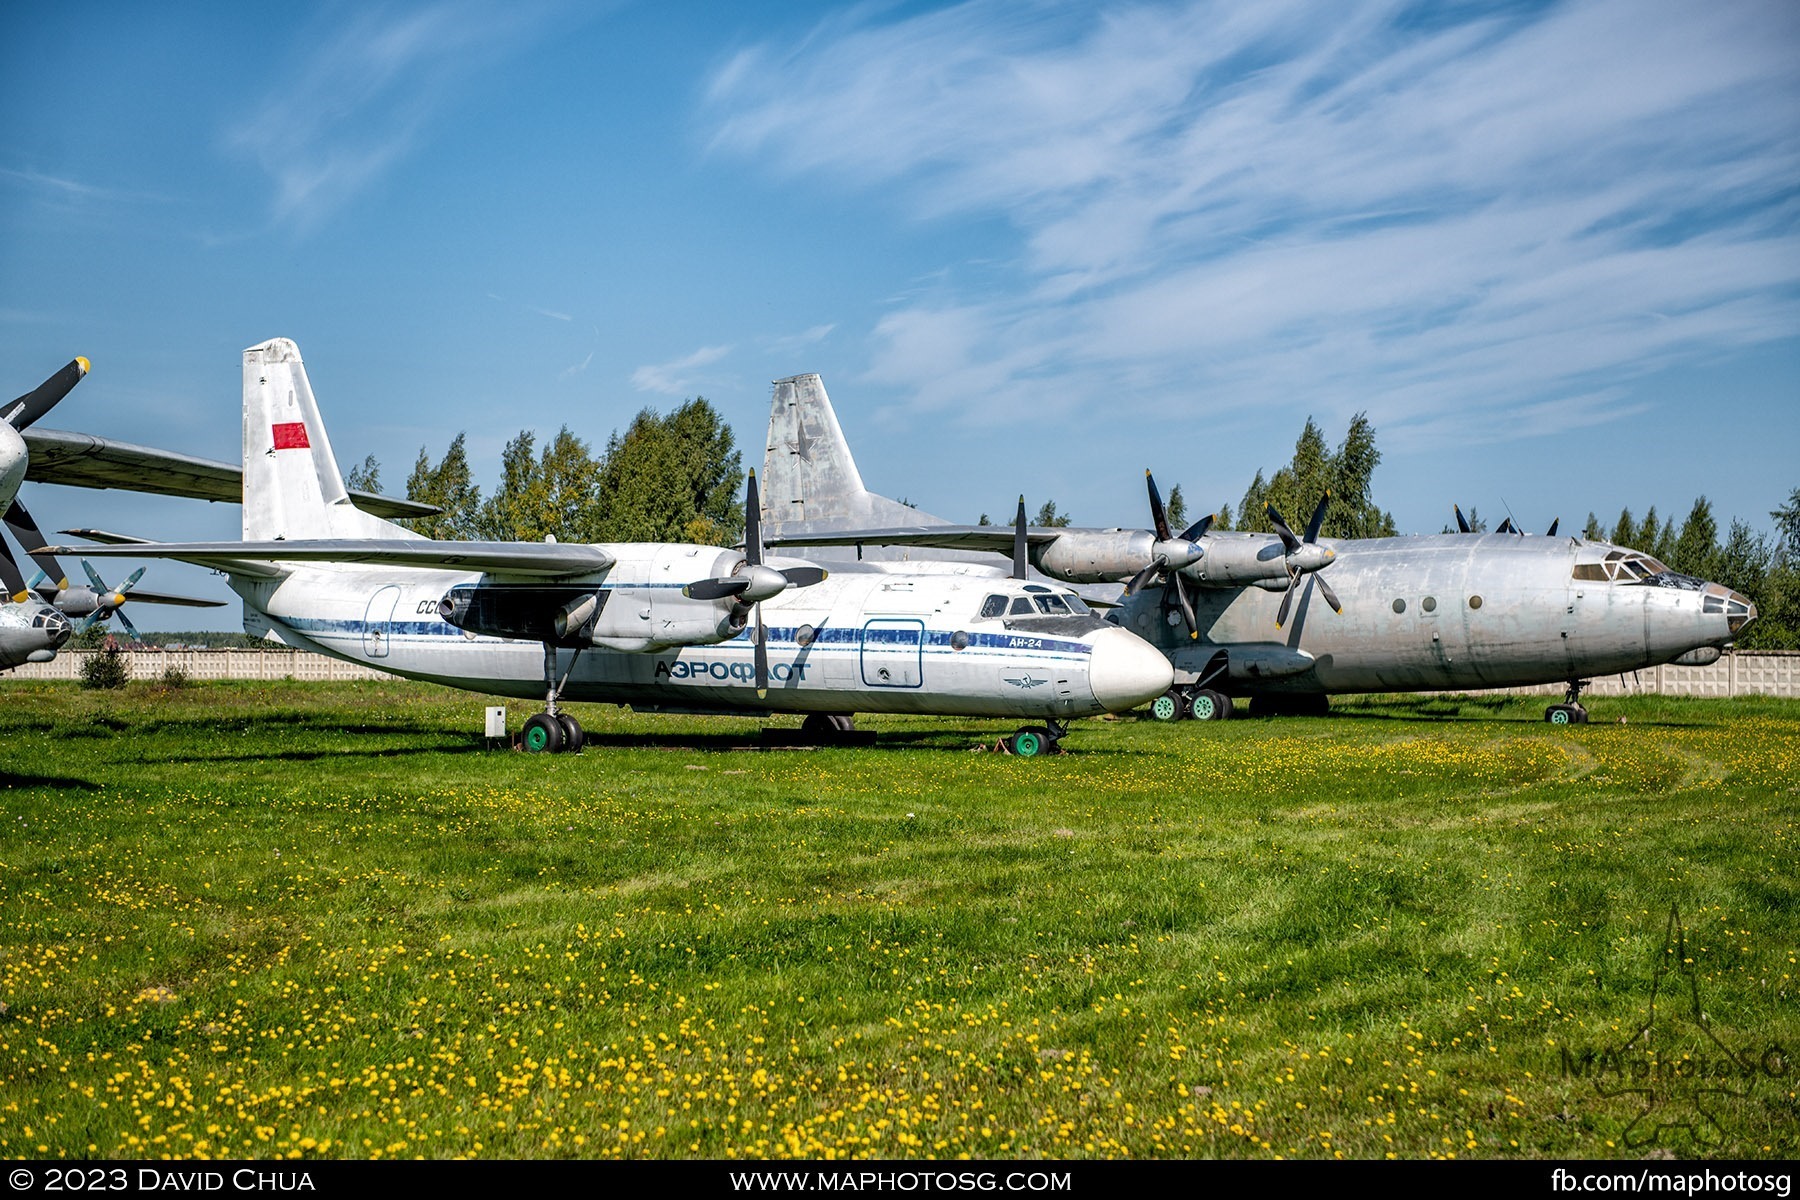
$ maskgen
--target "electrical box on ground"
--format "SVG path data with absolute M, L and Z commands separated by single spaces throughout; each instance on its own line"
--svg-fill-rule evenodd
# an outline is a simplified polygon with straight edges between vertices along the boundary
M 505 739 L 507 735 L 507 709 L 503 706 L 491 706 L 486 708 L 486 737 L 490 739 Z

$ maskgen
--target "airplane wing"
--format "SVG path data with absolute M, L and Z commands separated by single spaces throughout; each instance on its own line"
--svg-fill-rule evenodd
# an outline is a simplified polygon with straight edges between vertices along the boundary
M 43 553 L 169 559 L 241 573 L 278 574 L 266 566 L 259 572 L 253 565 L 280 562 L 315 562 L 455 569 L 552 578 L 589 574 L 614 564 L 616 558 L 598 546 L 574 543 L 436 541 L 423 539 L 353 539 L 169 543 L 135 541 L 97 531 L 70 530 L 76 536 L 93 536 L 106 543 L 100 546 L 67 545 L 43 548 Z
M 1015 529 L 1009 525 L 943 525 L 790 534 L 766 537 L 767 545 L 809 546 L 873 544 L 878 545 L 905 545 L 990 552 L 1006 557 L 1013 552 Z M 1030 528 L 1026 533 L 1028 544 L 1040 545 L 1055 541 L 1063 530 L 1052 528 Z
M 220 607 L 226 605 L 226 601 L 213 600 L 147 591 L 140 588 L 133 588 L 129 593 L 130 600 L 135 603 L 144 603 L 174 606 L 199 607 Z
M 232 503 L 242 502 L 242 471 L 240 466 L 76 432 L 31 428 L 21 432 L 30 454 L 26 480 L 99 489 L 113 489 Z M 430 504 L 351 490 L 350 497 L 360 510 L 388 519 L 432 516 L 442 511 Z

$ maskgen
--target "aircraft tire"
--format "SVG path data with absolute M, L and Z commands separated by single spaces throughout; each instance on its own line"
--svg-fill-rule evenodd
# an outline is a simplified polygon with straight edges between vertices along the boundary
M 1151 703 L 1148 710 L 1151 719 L 1165 723 L 1171 723 L 1180 719 L 1187 715 L 1188 705 L 1184 696 L 1177 689 L 1171 689 L 1163 695 L 1155 698 Z
M 828 719 L 832 728 L 837 731 L 846 733 L 855 731 L 854 714 L 831 714 Z
M 521 745 L 528 753 L 554 753 L 562 748 L 564 737 L 562 725 L 554 716 L 546 712 L 537 714 L 527 720 L 521 734 Z
M 1556 725 L 1584 724 L 1589 723 L 1589 715 L 1583 706 L 1568 704 L 1557 704 L 1547 708 L 1545 718 L 1547 722 Z
M 1009 748 L 1014 755 L 1021 757 L 1035 757 L 1048 751 L 1054 744 L 1047 730 L 1033 727 L 1020 730 L 1009 739 Z
M 578 721 L 569 713 L 557 713 L 555 719 L 561 727 L 563 735 L 562 751 L 569 753 L 580 753 L 585 745 L 585 733 Z
M 1210 689 L 1199 689 L 1190 696 L 1186 714 L 1193 719 L 1207 721 L 1225 720 L 1231 715 L 1232 707 L 1230 699 L 1224 695 Z

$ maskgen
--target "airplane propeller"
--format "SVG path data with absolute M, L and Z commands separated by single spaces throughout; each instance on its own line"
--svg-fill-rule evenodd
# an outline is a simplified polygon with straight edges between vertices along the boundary
M 1151 472 L 1146 470 L 1146 480 L 1156 540 L 1152 548 L 1152 561 L 1126 584 L 1124 595 L 1133 596 L 1159 574 L 1164 577 L 1165 586 L 1172 588 L 1192 639 L 1198 639 L 1197 617 L 1180 569 L 1199 561 L 1205 554 L 1197 539 L 1204 535 L 1214 519 L 1214 514 L 1206 514 L 1177 537 L 1172 534 L 1163 502 Z
M 774 597 L 789 587 L 808 587 L 823 581 L 829 573 L 818 567 L 771 568 L 765 565 L 760 523 L 760 498 L 755 472 L 751 471 L 748 478 L 746 497 L 745 559 L 729 576 L 704 579 L 683 587 L 683 594 L 693 599 L 708 600 L 736 597 L 737 603 L 752 610 L 756 624 L 754 639 L 755 684 L 759 698 L 766 695 L 769 676 L 766 633 L 761 611 L 761 602 Z
M 1316 545 L 1317 538 L 1329 504 L 1330 494 L 1327 490 L 1308 524 L 1304 539 L 1297 537 L 1271 502 L 1265 505 L 1265 510 L 1282 541 L 1285 550 L 1289 583 L 1283 594 L 1276 620 L 1277 628 L 1284 626 L 1289 615 L 1293 596 L 1302 575 L 1316 573 L 1335 561 L 1335 551 Z M 1334 612 L 1342 613 L 1342 606 L 1336 594 L 1322 576 L 1316 580 L 1321 593 Z
M 109 589 L 89 562 L 83 558 L 81 563 L 94 589 L 96 608 L 77 626 L 76 633 L 84 632 L 95 624 L 116 615 L 121 624 L 132 639 L 142 641 L 138 631 L 122 610 L 128 594 L 145 572 L 146 568 L 141 567 L 134 571 L 117 590 Z

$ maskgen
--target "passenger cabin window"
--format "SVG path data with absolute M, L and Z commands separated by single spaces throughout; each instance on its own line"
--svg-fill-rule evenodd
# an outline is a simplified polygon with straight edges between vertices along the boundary
M 1062 596 L 1054 594 L 1036 596 L 1036 603 L 1039 610 L 1047 615 L 1070 615 L 1070 610 Z
M 1030 597 L 1017 597 L 1011 602 L 1010 615 L 1020 615 L 1029 616 L 1035 612 Z
M 1006 613 L 1007 603 L 1007 596 L 995 594 L 986 597 L 981 607 L 979 614 L 979 618 L 997 618 L 1002 616 Z

